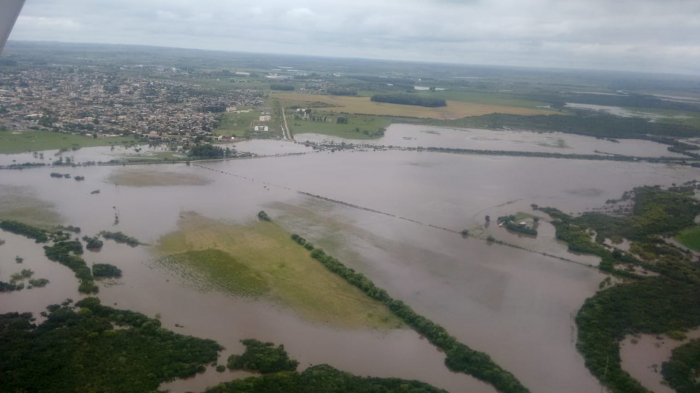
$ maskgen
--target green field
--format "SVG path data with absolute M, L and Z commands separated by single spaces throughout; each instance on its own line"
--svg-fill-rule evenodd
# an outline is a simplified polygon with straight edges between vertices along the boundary
M 676 240 L 685 246 L 696 251 L 700 251 L 700 225 L 697 225 L 683 230 L 676 236 Z
M 345 328 L 388 329 L 404 325 L 385 306 L 369 297 L 310 257 L 310 252 L 292 241 L 289 233 L 276 224 L 268 222 L 256 222 L 246 225 L 230 225 L 192 213 L 185 213 L 178 224 L 180 230 L 161 238 L 159 249 L 164 254 L 163 265 L 175 272 L 181 272 L 184 263 L 194 274 L 181 274 L 203 289 L 216 288 L 235 295 L 244 295 L 262 296 L 288 306 L 302 316 L 312 321 Z
M 448 100 L 462 102 L 475 103 L 489 105 L 520 108 L 543 109 L 538 107 L 549 105 L 546 103 L 518 98 L 513 96 L 512 94 L 491 92 L 483 92 L 471 91 L 455 90 L 447 89 L 449 90 L 433 92 L 425 91 L 413 93 L 424 96 L 444 98 Z
M 12 131 L 0 131 L 0 154 L 7 154 L 58 149 L 66 149 L 99 146 L 117 145 L 125 143 L 135 142 L 135 138 L 129 137 L 101 138 L 84 137 L 77 135 L 59 133 L 48 131 L 27 131 L 20 134 L 13 134 Z
M 240 113 L 228 112 L 223 114 L 218 127 L 214 132 L 218 135 L 241 137 L 245 136 L 246 131 L 252 131 L 254 123 L 259 119 L 260 113 L 259 111 L 252 111 L 247 113 Z
M 385 117 L 361 115 L 341 115 L 331 112 L 322 112 L 314 111 L 311 115 L 319 117 L 326 117 L 331 120 L 329 122 L 295 119 L 296 111 L 287 110 L 286 113 L 289 127 L 293 135 L 305 133 L 315 133 L 353 139 L 373 139 L 381 136 L 378 131 L 387 127 L 392 123 L 392 119 Z M 340 116 L 347 118 L 348 120 L 347 124 L 338 124 L 336 119 Z

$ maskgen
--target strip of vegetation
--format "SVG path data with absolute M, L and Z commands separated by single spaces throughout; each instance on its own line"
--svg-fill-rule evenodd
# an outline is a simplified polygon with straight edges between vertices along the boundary
M 672 388 L 678 393 L 697 393 L 699 388 L 700 374 L 700 340 L 697 339 L 673 350 L 671 360 L 662 364 L 662 374 Z
M 445 363 L 448 368 L 453 371 L 466 373 L 491 384 L 500 392 L 509 393 L 521 393 L 530 392 L 511 373 L 503 369 L 494 362 L 488 354 L 474 350 L 459 342 L 447 332 L 445 328 L 416 313 L 411 307 L 399 300 L 392 299 L 384 289 L 376 287 L 374 283 L 363 275 L 345 266 L 335 258 L 326 254 L 322 249 L 316 248 L 311 253 L 312 257 L 320 262 L 327 268 L 361 290 L 370 297 L 385 304 L 395 315 L 428 339 L 433 344 L 445 352 L 447 356 Z M 304 246 L 298 239 L 304 239 L 297 236 L 296 242 Z
M 271 84 L 270 87 L 271 90 L 282 91 L 294 91 L 295 89 L 296 88 L 292 85 L 286 84 Z
M 178 378 L 189 377 L 205 370 L 205 364 L 216 361 L 218 353 L 223 348 L 214 341 L 179 335 L 160 327 L 160 322 L 135 312 L 118 310 L 101 305 L 97 298 L 86 298 L 75 305 L 81 309 L 77 312 L 69 306 L 51 305 L 45 322 L 38 326 L 34 325 L 31 313 L 10 313 L 0 315 L 0 338 L 3 354 L 0 358 L 0 390 L 18 392 L 64 391 L 143 392 L 156 390 L 160 383 Z M 115 325 L 123 328 L 115 330 Z
M 108 240 L 113 240 L 118 243 L 124 243 L 132 247 L 135 247 L 141 244 L 136 238 L 127 236 L 121 232 L 116 232 L 102 231 L 98 234 Z
M 654 334 L 682 332 L 700 325 L 700 304 L 696 301 L 700 295 L 700 267 L 691 261 L 693 256 L 662 240 L 659 236 L 671 236 L 683 228 L 694 225 L 693 220 L 700 211 L 700 204 L 692 195 L 696 186 L 693 182 L 666 190 L 656 187 L 640 187 L 624 194 L 622 199 L 608 203 L 633 202 L 630 216 L 617 217 L 596 213 L 586 213 L 576 218 L 550 208 L 541 209 L 552 216 L 557 238 L 567 242 L 571 251 L 593 254 L 601 257 L 600 270 L 633 279 L 601 291 L 587 300 L 577 314 L 578 336 L 577 347 L 584 357 L 586 365 L 599 380 L 615 393 L 648 393 L 642 385 L 621 368 L 619 345 L 626 335 L 640 333 Z M 622 241 L 623 237 L 633 241 L 630 250 L 635 255 L 609 247 L 604 243 L 606 239 Z M 645 278 L 630 271 L 636 265 L 657 272 L 661 276 Z M 618 264 L 629 266 L 626 270 L 617 269 Z M 595 240 L 591 239 L 592 230 L 596 233 Z
M 314 246 L 304 238 L 296 234 L 291 234 L 291 239 L 296 242 L 300 245 L 306 248 L 306 249 L 310 251 L 314 250 Z
M 232 381 L 208 389 L 205 393 L 258 393 L 281 392 L 322 392 L 345 393 L 383 392 L 400 393 L 446 393 L 445 391 L 419 381 L 393 378 L 358 377 L 346 372 L 340 371 L 328 365 L 311 366 L 302 373 L 294 372 L 284 372 Z
M 92 273 L 94 277 L 99 278 L 117 278 L 122 276 L 122 271 L 114 265 L 108 264 L 94 264 L 92 267 Z
M 421 119 L 420 122 L 438 125 L 465 128 L 473 127 L 480 128 L 516 130 L 529 130 L 559 132 L 606 138 L 619 138 L 648 139 L 648 136 L 681 137 L 695 137 L 700 133 L 700 129 L 691 126 L 658 122 L 650 122 L 646 119 L 635 117 L 626 118 L 602 113 L 591 113 L 587 111 L 581 111 L 573 115 L 538 115 L 528 116 L 524 115 L 496 114 L 468 117 L 456 120 L 445 121 Z M 419 121 L 419 120 L 406 119 L 406 121 Z
M 289 358 L 282 344 L 276 347 L 273 343 L 268 342 L 264 343 L 253 339 L 240 340 L 247 347 L 243 355 L 231 355 L 228 359 L 227 367 L 231 370 L 239 370 L 256 371 L 265 374 L 287 371 L 296 371 L 299 362 Z
M 445 99 L 415 95 L 403 94 L 378 94 L 371 97 L 371 101 L 375 102 L 388 103 L 403 105 L 408 105 L 428 107 L 441 107 L 448 106 Z
M 197 145 L 193 147 L 189 150 L 188 155 L 190 157 L 202 159 L 220 159 L 232 157 L 236 157 L 236 151 L 227 147 L 228 148 L 224 148 L 210 144 L 203 144 L 201 145 Z
M 27 237 L 33 239 L 38 243 L 44 243 L 48 241 L 49 237 L 47 231 L 27 225 L 17 221 L 9 220 L 0 221 L 0 229 L 13 233 Z
M 83 255 L 83 249 L 82 245 L 78 240 L 72 241 L 61 241 L 57 242 L 52 246 L 44 246 L 45 254 L 48 259 L 59 263 L 69 268 L 75 273 L 75 277 L 79 279 L 80 283 L 78 290 L 82 293 L 96 293 L 100 290 L 94 283 L 92 272 L 83 259 L 79 255 Z

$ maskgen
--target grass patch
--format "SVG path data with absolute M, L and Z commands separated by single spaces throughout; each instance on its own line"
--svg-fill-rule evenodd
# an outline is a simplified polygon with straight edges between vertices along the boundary
M 241 137 L 245 136 L 247 132 L 253 131 L 253 127 L 259 119 L 260 112 L 251 110 L 250 112 L 244 113 L 227 112 L 223 114 L 219 123 L 219 127 L 214 132 L 218 135 Z
M 162 238 L 158 247 L 163 254 L 177 258 L 186 258 L 187 263 L 201 273 L 202 277 L 233 294 L 238 294 L 247 290 L 259 293 L 265 292 L 265 296 L 288 306 L 309 320 L 349 328 L 361 328 L 365 327 L 383 329 L 399 327 L 403 324 L 382 304 L 368 297 L 361 291 L 327 269 L 310 257 L 309 252 L 292 241 L 288 232 L 272 222 L 256 222 L 246 225 L 230 225 L 187 212 L 179 222 L 179 230 Z M 236 287 L 243 275 L 255 278 L 256 282 L 241 288 Z
M 132 169 L 114 171 L 108 178 L 107 181 L 112 184 L 131 187 L 171 186 L 188 185 L 196 186 L 203 185 L 210 183 L 208 179 L 192 174 L 169 172 L 163 172 L 154 170 Z
M 296 111 L 287 110 L 287 116 L 288 124 L 293 134 L 312 133 L 328 135 L 353 139 L 372 139 L 380 137 L 384 133 L 379 131 L 386 128 L 392 123 L 391 119 L 385 117 L 361 115 L 347 115 L 341 116 L 347 118 L 347 123 L 341 124 L 337 123 L 338 114 L 324 111 L 320 112 L 314 110 L 311 116 L 322 117 L 327 117 L 331 121 L 314 121 L 299 119 L 295 119 Z
M 513 107 L 498 105 L 447 100 L 447 106 L 434 108 L 373 102 L 367 97 L 313 95 L 296 93 L 277 93 L 273 96 L 278 98 L 284 107 L 297 105 L 302 106 L 307 102 L 319 102 L 334 105 L 326 110 L 334 112 L 357 114 L 440 119 L 446 120 L 497 113 L 524 115 L 553 114 L 557 112 L 532 108 Z
M 168 263 L 181 263 L 185 265 L 189 268 L 197 268 L 201 269 L 205 279 L 212 283 L 215 287 L 234 294 L 244 296 L 257 296 L 265 294 L 270 290 L 265 278 L 229 254 L 220 250 L 214 249 L 205 249 L 207 250 L 189 251 L 178 254 L 171 255 Z
M 119 145 L 125 143 L 135 142 L 135 138 L 127 137 L 103 138 L 95 138 L 69 134 L 59 133 L 48 131 L 28 131 L 16 134 L 11 131 L 2 131 L 0 134 L 0 154 L 7 154 L 58 149 L 66 149 L 98 146 Z
M 697 225 L 683 230 L 676 236 L 676 240 L 685 246 L 691 249 L 696 251 L 700 251 L 700 225 Z

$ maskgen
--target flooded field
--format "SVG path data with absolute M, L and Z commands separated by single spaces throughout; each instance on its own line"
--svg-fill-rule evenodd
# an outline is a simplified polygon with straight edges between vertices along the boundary
M 262 209 L 287 230 L 302 235 L 368 277 L 388 293 L 444 327 L 465 344 L 487 353 L 533 392 L 593 392 L 601 389 L 576 350 L 574 315 L 585 299 L 595 293 L 604 276 L 595 269 L 596 258 L 572 255 L 554 239 L 553 227 L 543 220 L 538 238 L 523 238 L 496 227 L 484 227 L 484 217 L 529 212 L 531 204 L 556 207 L 571 213 L 598 207 L 636 186 L 647 184 L 669 185 L 693 179 L 697 169 L 642 163 L 620 163 L 390 151 L 386 152 L 343 152 L 147 167 L 151 178 L 203 179 L 207 182 L 168 182 L 148 187 L 132 187 L 109 181 L 116 174 L 139 180 L 144 168 L 100 167 L 62 168 L 62 172 L 85 177 L 84 181 L 50 178 L 51 168 L 0 172 L 0 189 L 20 189 L 42 202 L 64 223 L 82 227 L 82 235 L 92 236 L 103 230 L 119 231 L 155 246 L 164 235 L 176 231 L 183 212 L 192 212 L 228 224 L 249 224 Z M 180 333 L 214 339 L 226 347 L 218 362 L 244 349 L 238 340 L 252 338 L 282 344 L 302 368 L 323 363 L 359 375 L 417 379 L 454 392 L 495 392 L 493 388 L 468 376 L 447 371 L 443 354 L 412 330 L 331 327 L 308 318 L 272 298 L 237 297 L 214 289 L 202 290 L 194 282 L 156 263 L 161 256 L 153 246 L 130 247 L 107 240 L 101 252 L 85 252 L 87 263 L 111 263 L 123 270 L 123 278 L 98 283 L 103 304 L 160 316 L 163 326 Z M 0 231 L 0 280 L 26 267 L 51 282 L 45 287 L 0 295 L 0 312 L 22 311 L 40 312 L 46 305 L 81 297 L 77 292 L 77 280 L 69 270 L 46 259 L 40 246 L 22 237 Z M 217 373 L 210 368 L 204 375 L 166 385 L 175 392 L 195 391 L 246 373 Z M 484 238 L 489 234 L 521 248 L 488 243 Z M 460 230 L 480 231 L 477 237 L 461 238 Z M 21 267 L 13 258 L 19 255 L 26 258 Z M 102 154 L 81 148 L 82 154 Z M 115 209 L 120 219 L 115 226 Z
M 644 140 L 622 139 L 616 142 L 577 135 L 560 133 L 547 133 L 524 131 L 500 131 L 477 129 L 458 129 L 401 124 L 392 124 L 387 130 L 384 137 L 374 140 L 355 141 L 342 138 L 316 134 L 301 134 L 294 136 L 297 141 L 348 143 L 405 147 L 434 147 L 491 150 L 497 150 L 570 154 L 613 154 L 643 157 L 683 157 L 682 155 L 668 151 L 666 145 Z
M 687 334 L 687 338 L 683 340 L 674 340 L 666 335 L 653 335 L 645 334 L 633 336 L 628 336 L 620 345 L 620 353 L 623 369 L 628 372 L 636 379 L 641 382 L 644 387 L 657 393 L 675 393 L 674 389 L 662 382 L 663 378 L 661 372 L 662 364 L 670 359 L 674 349 L 687 343 L 692 339 L 700 338 L 700 331 L 696 330 Z

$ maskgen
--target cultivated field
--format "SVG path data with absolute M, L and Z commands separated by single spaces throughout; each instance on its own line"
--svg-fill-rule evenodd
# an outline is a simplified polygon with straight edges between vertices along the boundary
M 326 104 L 333 105 L 333 107 L 324 108 L 324 110 L 343 113 L 405 117 L 426 118 L 446 120 L 497 113 L 525 115 L 552 114 L 557 112 L 546 110 L 504 106 L 454 101 L 447 100 L 447 107 L 432 108 L 416 106 L 372 102 L 369 97 L 330 96 L 326 95 L 314 95 L 295 93 L 277 93 L 273 96 L 278 98 L 284 107 L 297 106 L 302 106 L 306 103 L 320 102 Z

